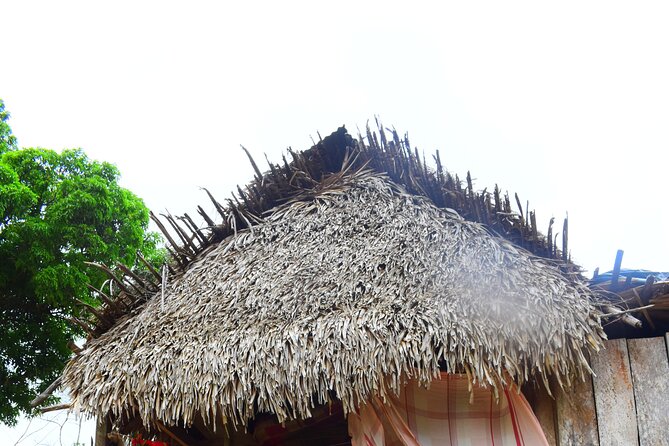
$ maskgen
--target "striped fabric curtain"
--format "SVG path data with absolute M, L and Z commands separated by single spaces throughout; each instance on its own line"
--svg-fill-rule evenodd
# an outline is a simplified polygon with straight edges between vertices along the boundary
M 379 398 L 361 407 L 358 414 L 350 414 L 348 418 L 349 428 L 353 446 L 393 446 L 397 445 L 420 446 L 548 446 L 545 436 L 532 410 L 522 394 L 513 389 L 504 389 L 496 402 L 491 388 L 476 387 L 470 393 L 466 375 L 442 374 L 441 379 L 432 382 L 429 389 L 421 388 L 416 381 L 411 381 L 398 397 L 394 397 L 384 404 Z

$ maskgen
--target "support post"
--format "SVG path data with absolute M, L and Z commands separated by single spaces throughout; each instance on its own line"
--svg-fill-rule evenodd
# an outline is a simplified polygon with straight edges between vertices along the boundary
M 107 442 L 107 434 L 109 431 L 109 422 L 107 417 L 101 418 L 97 416 L 96 423 L 95 446 L 106 446 Z

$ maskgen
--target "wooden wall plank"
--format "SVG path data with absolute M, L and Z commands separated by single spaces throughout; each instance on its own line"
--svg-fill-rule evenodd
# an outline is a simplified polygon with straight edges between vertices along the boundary
M 598 432 L 592 380 L 588 375 L 585 382 L 576 380 L 568 391 L 556 390 L 556 401 L 558 444 L 562 446 L 599 446 Z
M 96 446 L 105 446 L 107 443 L 107 435 L 110 431 L 110 424 L 107 418 L 96 417 L 95 445 Z
M 595 375 L 593 379 L 595 400 L 600 444 L 615 446 L 630 446 L 639 444 L 635 403 L 626 339 L 618 339 L 605 342 L 605 349 L 591 356 L 591 364 Z
M 665 337 L 654 337 L 656 338 L 632 339 L 627 340 L 636 404 L 640 446 L 669 446 L 669 362 Z
M 549 394 L 542 384 L 538 384 L 537 387 L 527 385 L 521 390 L 526 398 L 539 422 L 548 442 L 549 446 L 557 446 L 556 416 L 555 399 Z

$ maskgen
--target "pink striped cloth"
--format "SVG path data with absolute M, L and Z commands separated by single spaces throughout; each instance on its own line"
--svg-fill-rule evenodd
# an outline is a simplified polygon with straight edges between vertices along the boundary
M 397 445 L 420 446 L 548 446 L 545 436 L 530 406 L 521 394 L 512 389 L 504 389 L 496 402 L 491 388 L 475 387 L 470 394 L 466 375 L 449 375 L 442 373 L 441 379 L 432 382 L 429 389 L 421 388 L 416 381 L 410 381 L 399 397 L 393 397 L 385 404 L 377 398 L 360 408 L 358 413 L 353 413 L 348 416 L 349 430 L 353 446 L 393 446 Z

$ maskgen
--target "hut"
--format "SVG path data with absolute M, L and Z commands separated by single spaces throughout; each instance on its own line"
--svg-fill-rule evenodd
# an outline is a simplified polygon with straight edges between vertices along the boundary
M 197 209 L 208 227 L 199 228 L 189 216 L 154 218 L 167 237 L 173 262 L 159 272 L 148 266 L 144 274 L 97 265 L 108 273 L 115 292 L 96 290 L 96 295 L 107 303 L 90 321 L 78 321 L 91 335 L 65 367 L 60 383 L 71 394 L 71 409 L 97 416 L 105 434 L 136 435 L 178 445 L 367 444 L 549 444 L 556 441 L 545 406 L 555 394 L 590 380 L 589 356 L 600 350 L 604 339 L 599 301 L 568 257 L 565 221 L 562 250 L 558 249 L 551 222 L 546 238 L 538 231 L 534 212 L 512 209 L 510 198 L 499 190 L 475 192 L 469 174 L 464 182 L 444 170 L 438 151 L 433 170 L 404 137 L 380 129 L 354 139 L 342 127 L 304 152 L 294 152 L 263 174 L 249 155 L 255 174 L 251 183 L 222 205 L 209 195 L 222 221 L 218 223 L 201 208 Z

